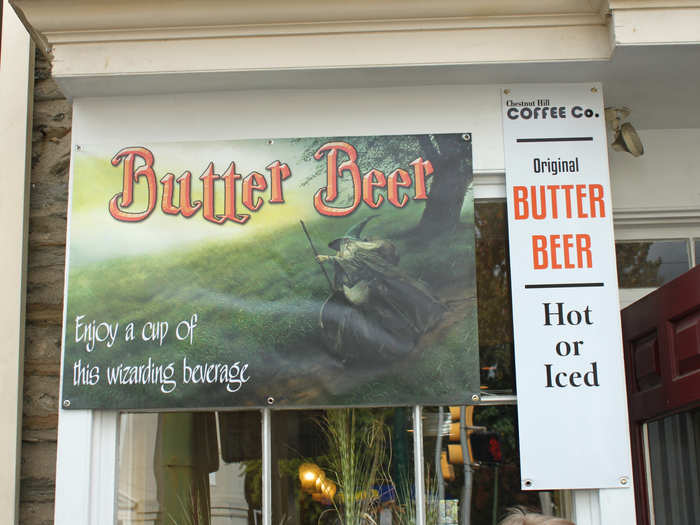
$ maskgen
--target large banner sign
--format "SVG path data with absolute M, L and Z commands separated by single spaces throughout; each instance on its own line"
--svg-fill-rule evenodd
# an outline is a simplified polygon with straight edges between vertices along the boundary
M 464 403 L 479 391 L 473 220 L 471 138 L 469 134 L 279 139 L 197 143 L 77 145 L 74 152 L 70 204 L 69 249 L 64 320 L 62 404 L 67 408 L 136 408 L 392 405 Z
M 573 85 L 521 85 L 504 89 L 502 98 L 513 312 L 522 484 L 523 489 L 579 489 L 629 486 L 631 482 L 628 424 L 613 232 L 604 113 L 600 84 L 577 84 Z

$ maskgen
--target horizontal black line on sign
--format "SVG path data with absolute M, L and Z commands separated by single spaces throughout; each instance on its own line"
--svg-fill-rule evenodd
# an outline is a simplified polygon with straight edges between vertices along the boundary
M 587 287 L 600 287 L 604 286 L 604 282 L 592 282 L 588 283 L 564 283 L 542 284 L 528 284 L 524 285 L 525 289 L 546 288 L 564 288 Z
M 594 137 L 547 137 L 543 138 L 521 138 L 515 140 L 519 143 L 542 142 L 570 142 L 583 141 L 592 141 Z

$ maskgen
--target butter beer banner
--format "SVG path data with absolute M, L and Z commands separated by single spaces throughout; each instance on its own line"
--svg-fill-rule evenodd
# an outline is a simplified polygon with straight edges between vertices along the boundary
M 198 143 L 126 144 L 80 144 L 74 151 L 70 207 L 68 263 L 64 319 L 62 401 L 65 408 L 152 409 L 190 407 L 297 407 L 465 403 L 479 390 L 473 219 L 471 138 L 469 134 L 244 140 Z

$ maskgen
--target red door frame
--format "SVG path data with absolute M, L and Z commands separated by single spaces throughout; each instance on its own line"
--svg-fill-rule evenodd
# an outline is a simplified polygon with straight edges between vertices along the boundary
M 696 267 L 621 311 L 631 437 L 635 497 L 638 525 L 650 525 L 649 503 L 644 455 L 643 426 L 646 422 L 673 414 L 700 405 L 700 265 Z

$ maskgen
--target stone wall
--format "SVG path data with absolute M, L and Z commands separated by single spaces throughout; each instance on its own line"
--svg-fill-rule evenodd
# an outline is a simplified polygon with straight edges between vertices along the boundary
M 42 525 L 53 523 L 59 386 L 60 351 L 66 232 L 72 110 L 71 103 L 64 98 L 51 78 L 49 62 L 37 53 L 35 72 L 31 170 L 26 330 L 20 502 L 20 523 L 28 525 Z

